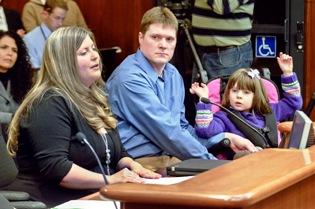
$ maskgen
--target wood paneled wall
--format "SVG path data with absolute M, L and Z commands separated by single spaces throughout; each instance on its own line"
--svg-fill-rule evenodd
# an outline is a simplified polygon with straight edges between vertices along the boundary
M 94 32 L 97 42 L 99 48 L 102 48 L 114 46 L 120 46 L 122 50 L 122 53 L 118 54 L 116 61 L 118 63 L 124 59 L 128 55 L 134 52 L 138 46 L 138 34 L 140 21 L 144 12 L 155 5 L 155 0 L 76 0 L 90 29 Z M 3 0 L 3 4 L 5 7 L 14 9 L 21 13 L 24 5 L 28 0 Z
M 305 93 L 304 97 L 305 105 L 306 103 L 307 105 L 311 98 L 313 93 L 315 90 L 315 84 L 314 80 L 315 76 L 315 39 L 314 41 L 315 35 L 315 0 L 305 0 L 305 57 L 304 61 L 305 71 L 305 79 L 304 77 L 305 83 Z M 315 110 L 313 110 L 312 113 L 312 117 L 311 117 L 314 122 L 315 118 Z
M 138 46 L 138 38 L 139 26 L 141 18 L 144 12 L 148 9 L 154 6 L 153 0 L 89 0 L 77 0 L 78 4 L 82 10 L 86 19 L 87 23 L 90 28 L 94 33 L 97 39 L 98 47 L 108 47 L 117 45 L 122 48 L 122 53 L 118 55 L 118 60 L 121 60 L 136 50 Z

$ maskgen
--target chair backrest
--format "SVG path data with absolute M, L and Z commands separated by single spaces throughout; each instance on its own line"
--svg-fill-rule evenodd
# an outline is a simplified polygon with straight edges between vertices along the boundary
M 115 47 L 104 48 L 100 48 L 100 53 L 103 65 L 102 77 L 105 82 L 109 77 L 113 71 L 116 67 L 116 58 L 118 53 L 121 53 L 121 48 L 117 46 L 113 46 Z
M 224 77 L 220 78 L 216 78 L 212 80 L 210 80 L 207 84 L 207 86 L 209 90 L 208 98 L 213 102 L 219 104 L 221 104 L 221 99 L 228 80 L 228 77 Z M 279 91 L 276 85 L 272 80 L 265 78 L 261 78 L 264 87 L 268 98 L 270 103 L 276 103 L 278 102 L 280 97 L 279 95 Z M 213 112 L 217 112 L 220 108 L 212 104 L 212 110 Z
M 29 194 L 25 192 L 17 191 L 8 191 L 6 187 L 5 190 L 0 192 L 0 208 L 7 209 L 14 209 L 12 208 L 21 209 L 47 209 L 47 207 L 44 203 L 36 201 L 31 200 Z M 6 143 L 3 137 L 2 132 L 0 132 L 0 189 L 9 185 L 13 183 L 17 176 L 18 170 L 13 159 L 9 154 L 6 147 Z M 1 131 L 1 125 L 0 128 Z M 9 204 L 8 203 L 9 200 Z
M 6 148 L 6 143 L 3 137 L 1 131 L 0 133 L 0 187 L 3 187 L 8 185 L 14 181 L 18 173 L 18 170 L 13 159 L 12 158 L 9 154 Z M 0 127 L 1 129 L 1 125 Z
M 221 104 L 221 99 L 222 97 L 228 81 L 228 77 L 223 77 L 221 78 L 216 78 L 212 80 L 210 80 L 207 84 L 207 86 L 209 90 L 208 98 L 213 102 L 219 104 Z M 264 87 L 269 101 L 269 103 L 276 103 L 279 101 L 280 97 L 278 88 L 275 83 L 271 80 L 266 78 L 261 78 Z M 212 105 L 211 107 L 213 112 L 217 112 L 220 108 L 216 105 Z M 280 133 L 278 131 L 278 144 L 280 143 L 281 139 Z

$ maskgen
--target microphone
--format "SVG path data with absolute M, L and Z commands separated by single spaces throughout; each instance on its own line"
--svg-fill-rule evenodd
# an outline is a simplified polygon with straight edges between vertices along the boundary
M 83 144 L 87 145 L 93 154 L 97 162 L 99 167 L 100 167 L 101 172 L 104 179 L 105 184 L 108 185 L 108 181 L 105 174 L 104 170 L 99 158 L 96 153 L 94 149 L 91 145 L 86 138 L 86 137 L 82 132 L 78 132 L 75 137 L 75 138 L 79 140 L 81 144 Z
M 226 112 L 232 115 L 242 121 L 244 120 L 238 117 L 240 116 L 238 116 L 230 110 L 227 108 L 219 104 L 213 102 L 209 99 L 204 97 L 202 97 L 201 96 L 200 101 L 204 103 L 209 104 L 209 103 L 214 105 L 217 106 L 222 109 Z
M 219 104 L 213 102 L 209 99 L 204 97 L 202 97 L 201 96 L 200 101 L 204 103 L 209 104 L 209 103 L 219 107 L 220 108 L 231 115 L 236 118 L 242 122 L 243 122 L 245 121 L 233 112 L 227 108 Z
M 269 145 L 264 136 L 258 130 L 248 123 L 243 119 L 239 116 L 227 108 L 221 105 L 210 101 L 210 99 L 203 97 L 202 98 L 201 96 L 200 101 L 204 103 L 209 104 L 209 103 L 219 107 L 231 116 L 231 118 L 235 119 L 241 122 L 240 125 L 243 127 L 241 128 L 246 128 L 247 134 L 248 134 L 252 137 L 249 138 L 252 143 L 256 146 L 262 147 L 265 148 L 269 146 Z M 256 139 L 256 137 L 254 136 L 261 137 Z M 252 134 L 256 134 L 257 135 L 252 135 Z
M 88 141 L 86 137 L 82 132 L 78 132 L 75 136 L 74 138 L 75 138 L 79 141 L 80 141 L 81 144 L 87 145 L 93 154 L 98 164 L 98 165 L 100 168 L 105 184 L 105 186 L 109 184 L 105 173 L 102 165 L 99 158 L 96 153 L 94 149 Z M 113 203 L 115 207 L 115 209 L 119 209 L 118 208 L 115 201 L 113 201 Z M 109 176 L 109 173 L 108 174 Z
M 201 96 L 200 101 L 204 103 L 209 104 L 209 103 L 214 105 L 217 106 L 222 109 L 226 112 L 232 115 L 236 118 L 242 122 L 243 122 L 245 121 L 233 112 L 227 108 L 219 104 L 213 102 L 209 99 L 204 97 L 202 97 Z
M 231 111 L 221 105 L 210 101 L 211 100 L 205 97 L 201 97 L 200 100 L 200 101 L 204 103 L 209 104 L 209 103 L 217 106 L 223 109 L 224 110 Z

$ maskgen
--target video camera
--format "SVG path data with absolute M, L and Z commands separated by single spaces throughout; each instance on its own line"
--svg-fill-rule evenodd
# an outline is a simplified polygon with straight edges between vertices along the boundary
M 192 5 L 191 0 L 158 0 L 157 2 L 158 6 L 164 6 L 170 9 L 174 14 L 178 20 L 191 19 L 191 11 Z

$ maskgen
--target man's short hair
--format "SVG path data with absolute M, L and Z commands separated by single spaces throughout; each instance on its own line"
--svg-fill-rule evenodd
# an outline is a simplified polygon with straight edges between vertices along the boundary
M 52 12 L 54 8 L 59 7 L 57 8 L 61 8 L 67 11 L 68 9 L 68 8 L 67 4 L 65 0 L 47 0 L 44 6 L 44 10 L 48 12 L 49 13 L 51 13 Z
M 168 25 L 175 28 L 173 29 L 175 29 L 177 33 L 178 27 L 178 22 L 176 17 L 171 11 L 171 10 L 166 7 L 156 6 L 158 7 L 154 7 L 147 11 L 145 13 L 142 18 L 140 26 L 140 32 L 144 34 L 146 33 L 150 25 L 156 23 L 160 23 L 164 25 Z

